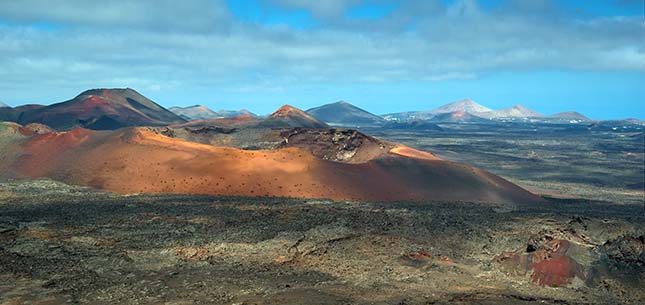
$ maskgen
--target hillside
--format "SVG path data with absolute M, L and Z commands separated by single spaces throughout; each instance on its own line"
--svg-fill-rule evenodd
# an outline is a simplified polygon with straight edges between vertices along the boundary
M 47 177 L 74 184 L 89 186 L 120 193 L 168 193 L 298 197 L 303 198 L 329 198 L 343 200 L 382 201 L 416 200 L 429 201 L 454 201 L 512 203 L 524 203 L 541 202 L 540 198 L 495 175 L 467 165 L 441 160 L 431 154 L 400 145 L 391 146 L 373 145 L 373 141 L 361 142 L 368 151 L 382 151 L 378 154 L 362 153 L 365 157 L 359 164 L 324 160 L 313 154 L 319 149 L 317 137 L 292 137 L 299 146 L 267 150 L 248 150 L 201 144 L 163 135 L 144 128 L 130 128 L 113 131 L 94 131 L 78 128 L 71 131 L 19 137 L 15 135 L 6 137 L 7 145 L 0 152 L 0 158 L 5 161 L 0 166 L 0 176 L 15 178 L 32 178 Z M 337 146 L 329 146 L 331 150 L 350 145 L 341 143 Z M 342 137 L 332 136 L 338 141 L 345 141 Z

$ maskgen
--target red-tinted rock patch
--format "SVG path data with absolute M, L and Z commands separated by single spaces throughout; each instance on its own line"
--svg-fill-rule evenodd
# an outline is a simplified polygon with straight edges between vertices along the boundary
M 582 280 L 586 279 L 583 266 L 570 256 L 569 251 L 573 245 L 569 241 L 558 239 L 552 239 L 537 247 L 531 244 L 520 251 L 505 253 L 496 258 L 496 261 L 501 264 L 503 269 L 517 275 L 523 275 L 530 273 L 532 282 L 541 286 L 549 286 L 553 287 L 569 285 L 572 281 L 576 277 Z

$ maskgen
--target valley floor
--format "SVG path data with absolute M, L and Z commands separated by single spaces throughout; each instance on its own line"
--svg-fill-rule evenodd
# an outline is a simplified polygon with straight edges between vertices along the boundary
M 621 127 L 600 129 L 587 124 L 578 124 L 501 123 L 499 124 L 441 124 L 444 130 L 405 130 L 371 129 L 364 130 L 370 135 L 404 144 L 418 149 L 430 151 L 445 159 L 467 163 L 492 172 L 537 193 L 564 198 L 579 198 L 623 204 L 638 204 L 645 205 L 645 136 L 642 127 Z
M 607 245 L 624 243 L 626 237 L 642 238 L 645 233 L 645 209 L 639 204 L 615 204 L 585 200 L 554 200 L 543 205 L 526 207 L 490 206 L 462 203 L 363 203 L 267 198 L 161 195 L 120 196 L 62 184 L 48 180 L 12 181 L 0 183 L 0 304 L 393 304 L 641 304 L 645 302 L 644 281 L 645 267 L 622 246 L 619 258 Z M 613 265 L 594 281 L 574 283 L 565 287 L 541 286 L 531 282 L 531 276 L 506 272 L 498 258 L 503 252 L 527 249 L 527 243 L 545 238 L 582 239 L 579 244 L 624 265 Z M 582 257 L 578 262 L 587 268 L 599 262 Z

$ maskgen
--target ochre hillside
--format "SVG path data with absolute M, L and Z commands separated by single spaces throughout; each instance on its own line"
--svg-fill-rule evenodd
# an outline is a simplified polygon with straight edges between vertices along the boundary
M 327 198 L 343 200 L 388 201 L 408 200 L 513 203 L 539 203 L 540 198 L 495 175 L 467 165 L 440 160 L 429 153 L 398 145 L 384 154 L 362 163 L 350 163 L 322 160 L 303 148 L 289 147 L 280 149 L 251 151 L 196 143 L 155 133 L 145 128 L 130 128 L 113 131 L 94 131 L 78 128 L 68 132 L 37 134 L 23 134 L 3 137 L 7 145 L 0 152 L 1 175 L 16 178 L 47 177 L 71 183 L 89 186 L 120 193 L 174 193 L 261 196 L 281 196 L 311 198 Z

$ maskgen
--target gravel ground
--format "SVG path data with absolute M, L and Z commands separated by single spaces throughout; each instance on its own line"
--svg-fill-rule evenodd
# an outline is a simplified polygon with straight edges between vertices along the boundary
M 508 208 L 464 203 L 364 203 L 290 199 L 163 195 L 120 196 L 45 180 L 0 182 L 0 304 L 391 304 L 590 304 L 643 303 L 643 264 L 638 258 L 592 278 L 593 269 L 609 252 L 603 252 L 608 242 L 627 236 L 638 237 L 644 235 L 645 211 L 642 206 L 571 200 L 556 200 L 541 206 Z M 530 274 L 518 275 L 501 268 L 498 258 L 502 253 L 526 248 L 528 243 L 546 237 L 575 241 L 581 234 L 587 259 L 578 259 L 588 276 L 585 282 L 558 287 L 544 287 L 531 282 Z

